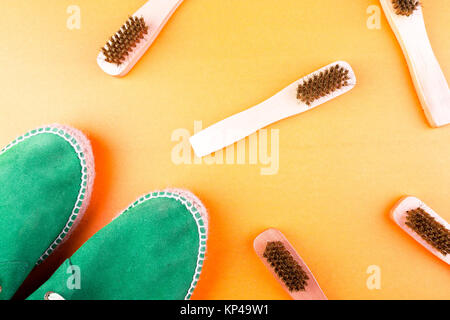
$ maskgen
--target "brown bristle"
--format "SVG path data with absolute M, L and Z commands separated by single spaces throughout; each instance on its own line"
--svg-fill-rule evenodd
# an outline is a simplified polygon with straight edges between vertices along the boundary
M 123 62 L 136 45 L 144 38 L 144 35 L 148 33 L 148 27 L 145 22 L 143 17 L 130 17 L 126 22 L 115 35 L 111 37 L 111 38 L 102 49 L 102 51 L 105 57 L 105 61 L 111 63 L 118 65 L 122 64 Z
M 414 210 L 407 211 L 406 220 L 405 224 L 415 232 L 428 243 L 444 255 L 444 256 L 450 253 L 450 231 L 437 221 L 430 215 L 421 208 L 418 208 Z
M 409 16 L 419 7 L 420 3 L 418 0 L 392 0 L 392 3 L 397 15 L 402 15 Z
M 287 249 L 286 249 L 281 241 L 274 241 L 267 243 L 263 256 L 268 262 L 279 277 L 285 284 L 288 289 L 292 292 L 300 291 L 304 291 L 307 285 L 308 275 L 291 255 Z
M 298 86 L 297 93 L 297 98 L 309 106 L 312 103 L 316 100 L 325 96 L 348 85 L 348 80 L 350 80 L 349 74 L 349 70 L 342 67 L 337 64 L 323 71 L 318 74 L 316 74 L 305 80 Z

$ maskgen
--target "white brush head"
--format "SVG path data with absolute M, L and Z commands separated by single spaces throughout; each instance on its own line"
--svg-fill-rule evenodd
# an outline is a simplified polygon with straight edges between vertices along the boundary
M 299 103 L 304 103 L 311 109 L 339 96 L 353 89 L 356 84 L 356 76 L 350 64 L 344 61 L 337 61 L 326 66 L 306 76 L 295 83 L 299 101 Z M 305 91 L 307 96 L 300 94 L 301 93 L 300 86 Z M 301 97 L 306 98 L 306 99 L 302 101 Z M 305 101 L 307 100 L 311 101 L 308 103 Z
M 120 77 L 124 76 L 128 73 L 144 54 L 151 45 L 174 12 L 183 1 L 184 0 L 148 0 L 132 17 L 134 22 L 129 21 L 138 29 L 131 29 L 129 33 L 133 34 L 135 30 L 140 31 L 141 26 L 134 19 L 138 19 L 144 22 L 146 27 L 148 27 L 147 31 L 139 36 L 143 36 L 140 41 L 136 41 L 135 46 L 131 48 L 131 50 L 119 64 L 109 62 L 102 49 L 97 58 L 97 63 L 104 72 L 110 75 Z M 128 30 L 126 23 L 115 35 L 116 37 L 123 38 L 124 32 Z M 125 36 L 126 42 L 130 39 L 128 34 Z M 108 49 L 108 44 L 107 43 L 103 49 Z M 115 48 L 120 50 L 121 46 Z M 134 41 L 134 36 L 130 38 Z M 125 31 L 123 29 L 125 26 Z
M 407 225 L 408 219 L 408 214 L 413 211 L 422 210 L 447 230 L 447 238 L 448 236 L 448 230 L 450 230 L 450 226 L 445 219 L 440 216 L 431 208 L 418 198 L 410 196 L 401 198 L 391 210 L 391 217 L 396 224 L 419 243 L 436 256 L 448 264 L 450 264 L 450 254 L 444 254 L 438 250 L 429 242 L 427 240 L 433 239 L 435 235 L 423 237 L 414 229 Z M 425 227 L 422 227 L 424 231 L 430 232 L 435 229 L 430 226 Z M 441 237 L 445 237 L 443 234 Z

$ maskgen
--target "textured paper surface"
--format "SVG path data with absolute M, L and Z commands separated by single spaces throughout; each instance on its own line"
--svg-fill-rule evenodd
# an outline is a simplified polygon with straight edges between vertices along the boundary
M 382 12 L 380 30 L 367 29 L 367 8 L 380 2 L 371 0 L 286 0 L 187 0 L 179 8 L 150 49 L 126 78 L 116 79 L 106 75 L 97 67 L 96 56 L 101 46 L 144 1 L 88 0 L 0 1 L 0 32 L 3 42 L 1 49 L 0 144 L 5 145 L 16 136 L 42 124 L 57 122 L 70 124 L 85 132 L 92 141 L 96 161 L 97 175 L 91 206 L 78 230 L 60 252 L 37 270 L 27 288 L 43 279 L 97 230 L 106 224 L 140 194 L 166 187 L 182 187 L 190 189 L 200 197 L 210 211 L 210 233 L 207 259 L 194 299 L 285 299 L 289 298 L 254 254 L 252 244 L 254 237 L 268 227 L 278 228 L 287 236 L 308 264 L 329 299 L 448 298 L 449 273 L 447 265 L 435 258 L 389 220 L 388 211 L 402 195 L 411 194 L 420 198 L 450 222 L 450 127 L 435 129 L 429 128 L 413 86 L 403 54 Z M 177 142 L 170 139 L 176 129 L 185 128 L 192 134 L 195 120 L 203 121 L 205 127 L 264 100 L 297 79 L 327 64 L 340 59 L 349 61 L 358 77 L 358 85 L 349 93 L 314 110 L 272 125 L 267 131 L 279 129 L 279 171 L 273 175 L 261 175 L 262 164 L 225 165 L 174 164 L 170 155 Z M 450 79 L 449 5 L 447 0 L 425 2 L 424 14 L 431 42 L 445 74 Z M 78 5 L 81 10 L 81 30 L 69 30 L 66 26 L 68 5 Z M 369 290 L 366 285 L 370 265 L 381 267 L 381 290 Z

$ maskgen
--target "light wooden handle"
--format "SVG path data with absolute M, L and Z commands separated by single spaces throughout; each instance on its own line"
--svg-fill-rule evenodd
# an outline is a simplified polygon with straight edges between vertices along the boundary
M 436 58 L 425 30 L 424 24 L 420 33 L 405 39 L 405 53 L 416 90 L 428 120 L 433 127 L 438 127 L 446 125 L 450 123 L 450 91 L 446 79 Z
M 208 127 L 190 138 L 190 141 L 195 153 L 198 157 L 202 157 L 222 149 L 239 141 L 265 127 L 272 123 L 280 120 L 286 116 L 278 111 L 277 105 L 274 100 L 268 100 L 258 105 L 234 115 Z
M 423 17 L 423 13 L 420 7 L 410 16 L 397 15 L 390 0 L 381 0 L 381 3 L 391 26 L 401 46 L 407 61 L 410 71 L 417 93 L 430 125 L 434 127 L 440 127 L 450 123 L 450 91 L 446 79 L 433 51 L 427 33 Z

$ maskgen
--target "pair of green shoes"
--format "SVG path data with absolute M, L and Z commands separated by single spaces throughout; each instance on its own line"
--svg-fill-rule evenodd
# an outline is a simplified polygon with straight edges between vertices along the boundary
M 27 299 L 44 300 L 72 299 L 79 300 L 104 299 L 108 300 L 125 299 L 154 299 L 158 300 L 173 299 L 189 299 L 197 283 L 205 256 L 208 226 L 207 211 L 197 197 L 185 190 L 174 189 L 155 192 L 142 196 L 84 244 L 73 256 L 66 260 L 44 284 Z M 33 130 L 13 141 L 0 151 L 0 300 L 11 299 L 33 268 L 47 258 L 67 239 L 82 217 L 88 206 L 95 176 L 93 153 L 88 139 L 79 131 L 66 126 L 52 125 Z

